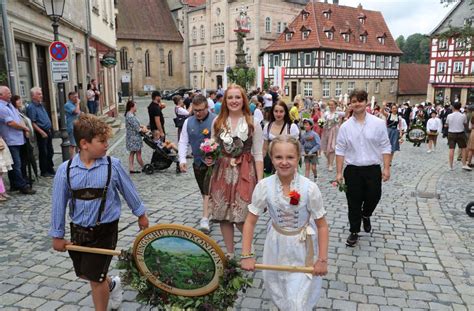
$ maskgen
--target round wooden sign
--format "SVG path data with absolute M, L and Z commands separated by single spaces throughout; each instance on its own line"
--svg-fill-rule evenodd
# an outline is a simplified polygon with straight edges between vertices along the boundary
M 422 127 L 416 126 L 412 126 L 407 133 L 407 138 L 409 141 L 414 143 L 423 142 L 426 140 L 426 132 L 424 128 Z
M 139 234 L 134 242 L 133 253 L 135 262 L 141 273 L 155 286 L 171 294 L 185 296 L 203 296 L 215 290 L 219 285 L 219 279 L 223 273 L 226 259 L 224 254 L 217 243 L 201 232 L 195 229 L 186 226 L 173 224 L 161 224 L 149 228 Z

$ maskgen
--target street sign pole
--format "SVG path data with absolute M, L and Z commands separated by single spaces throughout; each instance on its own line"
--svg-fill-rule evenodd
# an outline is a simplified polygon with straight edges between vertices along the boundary
M 64 82 L 58 82 L 57 85 L 58 95 L 58 99 L 60 115 L 60 132 L 62 141 L 61 145 L 62 153 L 62 158 L 63 162 L 70 159 L 69 149 L 70 143 L 68 135 L 66 128 L 66 123 L 64 107 L 65 103 L 65 86 Z M 58 31 L 59 23 L 58 18 L 54 18 L 53 21 L 54 40 L 55 42 L 59 41 L 59 35 Z M 67 48 L 66 50 L 66 55 L 63 57 L 66 58 L 67 54 Z

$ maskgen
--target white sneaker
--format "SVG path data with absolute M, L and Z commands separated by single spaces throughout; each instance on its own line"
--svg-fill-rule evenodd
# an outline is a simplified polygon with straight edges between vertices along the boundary
M 463 165 L 462 168 L 463 169 L 468 171 L 472 171 L 472 168 L 467 165 Z
M 123 298 L 122 293 L 121 281 L 119 276 L 112 277 L 112 281 L 115 282 L 115 285 L 109 296 L 109 307 L 112 309 L 117 309 L 120 307 Z
M 200 220 L 199 229 L 200 230 L 206 233 L 210 232 L 209 219 L 204 217 Z
M 429 149 L 428 151 L 427 149 L 427 153 L 431 153 L 433 151 Z

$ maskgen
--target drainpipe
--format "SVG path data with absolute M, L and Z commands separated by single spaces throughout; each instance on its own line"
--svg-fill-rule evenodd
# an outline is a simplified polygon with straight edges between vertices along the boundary
M 85 0 L 86 4 L 86 12 L 87 26 L 87 30 L 85 36 L 85 48 L 86 64 L 86 68 L 87 72 L 86 77 L 87 83 L 90 83 L 91 74 L 90 73 L 91 66 L 90 65 L 90 59 L 89 42 L 91 30 L 91 11 L 90 2 L 89 0 Z
M 10 25 L 8 21 L 7 6 L 7 0 L 1 0 L 0 5 L 3 27 L 4 41 L 6 53 L 6 63 L 7 67 L 9 84 L 12 94 L 17 94 L 16 89 L 15 73 L 13 67 L 12 42 L 10 29 Z

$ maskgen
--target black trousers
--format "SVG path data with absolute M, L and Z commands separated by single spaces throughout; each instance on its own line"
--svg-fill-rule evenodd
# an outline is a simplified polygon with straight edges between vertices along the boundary
M 49 135 L 44 139 L 38 132 L 34 133 L 36 134 L 39 154 L 39 162 L 41 174 L 55 174 L 53 161 L 54 151 L 52 143 L 52 130 L 47 130 L 49 131 L 43 130 Z
M 362 217 L 370 217 L 375 209 L 381 197 L 381 189 L 382 177 L 380 165 L 364 166 L 358 166 L 348 165 L 344 171 L 344 177 L 347 188 L 346 196 L 348 203 L 348 216 L 350 224 L 350 233 L 359 233 L 360 231 L 361 221 Z

